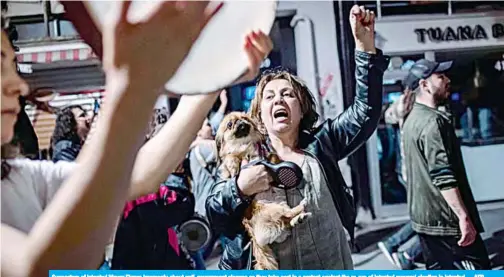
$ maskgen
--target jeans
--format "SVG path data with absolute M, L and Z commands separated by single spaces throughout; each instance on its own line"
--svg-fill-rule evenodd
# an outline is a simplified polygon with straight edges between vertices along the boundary
M 417 258 L 422 254 L 422 250 L 419 238 L 415 231 L 412 228 L 411 222 L 409 222 L 400 229 L 385 241 L 389 246 L 393 248 L 393 252 L 397 251 L 399 247 L 413 237 L 413 244 L 405 251 L 411 259 L 415 260 Z
M 480 129 L 480 131 L 482 139 L 488 139 L 492 137 L 492 112 L 490 108 L 480 108 L 478 113 L 478 117 Z

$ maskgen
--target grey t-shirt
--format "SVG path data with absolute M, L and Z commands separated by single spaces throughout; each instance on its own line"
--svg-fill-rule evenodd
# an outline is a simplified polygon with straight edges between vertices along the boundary
M 286 191 L 274 188 L 271 190 L 271 197 L 276 201 L 286 201 L 290 207 L 296 206 L 306 197 L 309 201 L 305 212 L 311 212 L 312 216 L 301 224 L 297 225 L 292 231 L 291 235 L 283 243 L 273 243 L 271 246 L 279 262 L 279 269 L 293 269 L 297 270 L 318 269 L 353 269 L 353 263 L 350 249 L 344 227 L 341 222 L 330 192 L 318 162 L 312 157 L 306 156 L 302 166 L 304 179 L 300 187 L 295 189 Z

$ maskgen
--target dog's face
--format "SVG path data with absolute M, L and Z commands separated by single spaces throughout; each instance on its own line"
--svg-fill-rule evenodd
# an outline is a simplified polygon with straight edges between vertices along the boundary
M 260 132 L 254 120 L 245 113 L 237 112 L 231 112 L 223 120 L 220 125 L 215 138 L 218 153 L 221 159 L 230 154 L 240 155 L 241 154 L 249 154 L 247 153 L 242 153 L 250 150 L 250 146 L 264 141 L 264 137 Z

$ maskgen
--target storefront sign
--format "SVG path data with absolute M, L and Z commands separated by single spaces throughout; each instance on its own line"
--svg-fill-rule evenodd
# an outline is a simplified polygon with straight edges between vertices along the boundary
M 406 20 L 402 20 L 395 18 L 384 18 L 376 22 L 376 37 L 380 37 L 379 42 L 382 49 L 385 53 L 401 53 L 431 51 L 464 49 L 478 47 L 504 47 L 504 15 L 495 16 L 457 15 L 432 18 L 425 18 L 425 16 L 417 20 L 413 18 Z
M 415 34 L 416 32 L 418 42 L 422 43 L 426 43 L 427 40 L 434 42 L 462 41 L 467 40 L 487 40 L 490 34 L 494 38 L 499 38 L 504 36 L 504 25 L 499 23 L 493 24 L 491 30 L 487 30 L 482 26 L 478 24 L 473 27 L 471 26 L 463 26 L 453 27 L 449 26 L 445 28 L 436 27 L 434 28 L 419 28 L 414 30 Z

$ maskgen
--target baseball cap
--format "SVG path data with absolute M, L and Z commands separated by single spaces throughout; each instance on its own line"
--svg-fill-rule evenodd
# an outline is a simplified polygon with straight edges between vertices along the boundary
M 414 90 L 419 86 L 419 82 L 421 79 L 425 79 L 429 77 L 435 73 L 444 73 L 448 71 L 452 67 L 453 61 L 440 62 L 436 62 L 424 59 L 419 60 L 411 67 L 407 76 L 403 81 L 403 86 L 408 87 L 412 90 Z

